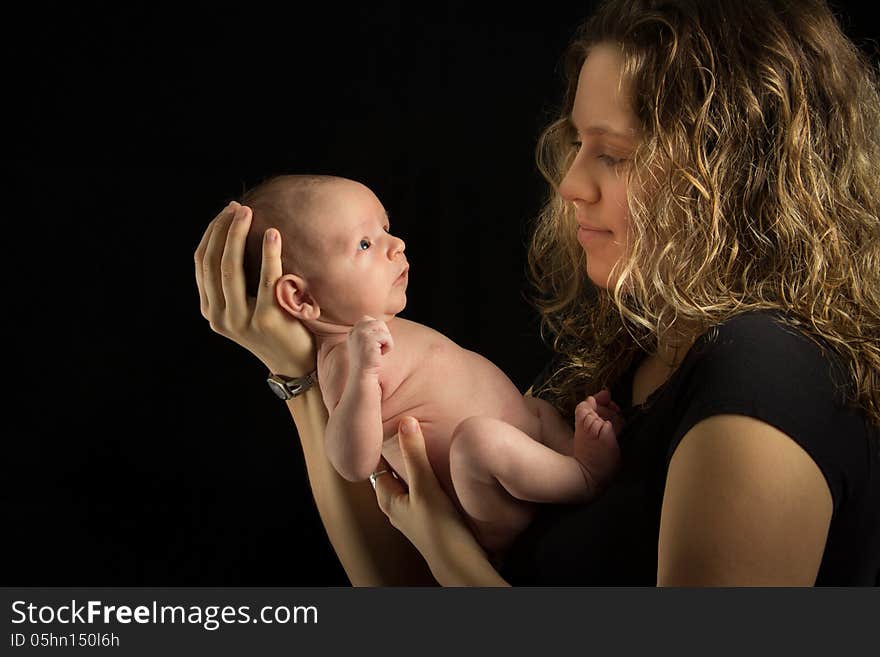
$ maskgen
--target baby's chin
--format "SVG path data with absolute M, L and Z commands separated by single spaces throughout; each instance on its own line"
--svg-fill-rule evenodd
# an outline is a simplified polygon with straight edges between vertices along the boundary
M 406 304 L 404 303 L 393 313 L 386 309 L 385 311 L 373 310 L 364 310 L 362 315 L 355 317 L 351 316 L 349 317 L 341 318 L 340 324 L 345 326 L 352 327 L 365 316 L 367 316 L 387 322 L 395 317 L 404 310 Z
M 399 314 L 405 309 L 407 300 L 404 294 L 402 300 L 398 305 L 387 307 L 383 310 L 365 311 L 364 314 L 379 319 L 383 319 L 383 321 L 387 321 L 393 318 Z M 359 320 L 361 318 L 357 318 L 355 321 Z

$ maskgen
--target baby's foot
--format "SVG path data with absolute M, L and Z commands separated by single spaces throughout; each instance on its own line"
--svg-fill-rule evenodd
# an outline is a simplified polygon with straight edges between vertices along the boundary
M 617 436 L 623 427 L 623 419 L 618 405 L 612 401 L 608 390 L 604 390 L 578 404 L 575 410 L 574 456 L 581 465 L 592 497 L 604 488 L 619 469 L 620 455 Z

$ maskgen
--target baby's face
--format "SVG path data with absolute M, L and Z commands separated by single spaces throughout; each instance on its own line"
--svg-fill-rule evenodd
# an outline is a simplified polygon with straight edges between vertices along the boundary
M 409 266 L 404 253 L 405 245 L 402 240 L 390 234 L 389 220 L 386 211 L 375 195 L 366 187 L 353 181 L 336 182 L 323 191 L 311 225 L 318 233 L 321 249 L 321 258 L 317 273 L 307 279 L 313 295 L 321 308 L 321 320 L 352 326 L 366 314 L 385 321 L 405 309 Z

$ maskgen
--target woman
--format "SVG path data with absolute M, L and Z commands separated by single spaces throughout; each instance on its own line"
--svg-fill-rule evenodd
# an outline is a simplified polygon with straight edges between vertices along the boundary
M 584 25 L 569 50 L 567 91 L 560 119 L 547 128 L 539 143 L 539 166 L 553 189 L 532 238 L 530 262 L 544 325 L 558 355 L 534 389 L 567 415 L 584 394 L 609 386 L 628 419 L 619 440 L 624 464 L 603 497 L 584 507 L 548 507 L 511 549 L 501 569 L 514 584 L 873 585 L 880 575 L 880 191 L 875 181 L 880 158 L 880 102 L 876 78 L 822 0 L 702 1 L 610 0 Z M 417 423 L 403 422 L 399 436 L 411 486 L 407 492 L 396 478 L 376 473 L 376 490 L 343 481 L 330 467 L 321 445 L 327 415 L 317 388 L 287 402 L 302 440 L 312 491 L 332 544 L 353 584 L 505 585 L 506 580 L 487 559 L 433 478 Z M 304 331 L 275 304 L 272 292 L 281 270 L 278 231 L 266 231 L 261 288 L 256 301 L 245 296 L 241 262 L 251 212 L 233 202 L 210 225 L 194 256 L 203 312 L 213 328 L 254 352 L 273 373 L 299 377 L 314 370 L 314 352 Z

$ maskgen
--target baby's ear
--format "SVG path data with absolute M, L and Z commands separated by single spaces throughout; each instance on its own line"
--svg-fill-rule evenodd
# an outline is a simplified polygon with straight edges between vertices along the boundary
M 302 320 L 316 320 L 320 315 L 320 309 L 316 301 L 309 292 L 307 282 L 300 277 L 292 274 L 287 274 L 277 281 L 276 288 L 276 298 L 280 306 L 295 318 Z

